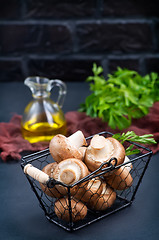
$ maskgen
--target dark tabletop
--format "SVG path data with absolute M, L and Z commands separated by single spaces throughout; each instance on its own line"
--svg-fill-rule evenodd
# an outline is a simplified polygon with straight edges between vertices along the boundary
M 136 240 L 141 239 L 146 240 L 159 239 L 159 209 L 158 205 L 159 199 L 159 154 L 157 154 L 152 156 L 151 160 L 136 195 L 136 197 L 132 205 L 116 213 L 72 233 L 66 231 L 47 220 L 42 210 L 39 206 L 37 199 L 33 193 L 28 182 L 21 169 L 20 162 L 14 163 L 4 163 L 0 159 L 0 239 L 7 240 L 40 240 L 44 239 L 49 240 L 63 239 L 68 240 L 77 239 L 96 240 L 94 239 L 121 240 Z M 13 113 L 22 114 L 24 108 L 31 98 L 31 91 L 22 83 L 0 83 L 0 122 L 4 121 L 5 122 L 9 121 Z M 64 112 L 77 110 L 80 103 L 82 103 L 89 92 L 89 86 L 85 83 L 67 83 L 68 91 L 66 99 L 63 108 Z

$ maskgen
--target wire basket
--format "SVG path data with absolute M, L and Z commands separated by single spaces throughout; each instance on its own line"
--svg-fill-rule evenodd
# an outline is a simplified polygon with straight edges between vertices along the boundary
M 72 231 L 77 230 L 92 223 L 118 211 L 130 205 L 133 201 L 142 179 L 148 166 L 150 160 L 152 155 L 152 151 L 147 148 L 133 142 L 135 148 L 140 150 L 139 154 L 129 156 L 129 162 L 116 166 L 117 165 L 112 163 L 114 159 L 110 159 L 107 163 L 101 165 L 99 169 L 98 169 L 79 181 L 72 185 L 66 185 L 56 181 L 50 177 L 46 187 L 49 192 L 54 188 L 58 189 L 57 186 L 61 186 L 65 188 L 66 193 L 64 197 L 58 199 L 51 195 L 46 191 L 42 190 L 42 185 L 38 181 L 26 174 L 26 176 L 30 184 L 32 189 L 36 196 L 39 202 L 40 206 L 44 212 L 47 219 L 51 222 L 63 228 L 68 231 Z M 99 178 L 102 182 L 106 175 L 107 176 L 110 175 L 122 167 L 128 167 L 128 165 L 132 167 L 129 171 L 131 175 L 133 180 L 131 185 L 127 186 L 123 189 L 118 188 L 116 189 L 111 188 L 115 194 L 115 197 L 112 204 L 109 204 L 109 200 L 110 194 L 103 206 L 107 205 L 105 208 L 97 209 L 94 204 L 92 208 L 92 199 L 99 199 L 99 194 L 102 194 L 97 191 L 95 195 L 91 193 L 90 201 L 88 202 L 83 202 L 83 198 L 76 197 L 76 194 L 89 183 L 90 181 L 92 185 Z M 54 162 L 53 158 L 50 154 L 49 149 L 47 149 L 42 151 L 23 157 L 21 162 L 22 170 L 27 164 L 31 164 L 38 169 L 41 170 L 48 164 Z M 111 137 L 113 133 L 107 132 L 102 132 L 98 135 L 102 135 L 105 137 Z M 76 208 L 79 203 L 82 203 L 81 208 L 76 216 Z M 79 217 L 86 208 L 88 213 L 81 219 Z M 132 144 L 129 140 L 124 143 L 124 147 L 126 148 Z M 61 207 L 63 208 L 65 213 L 69 216 L 66 218 L 61 217 L 65 215 L 60 211 Z M 88 143 L 93 136 L 86 138 Z M 71 190 L 76 187 L 75 193 Z M 87 191 L 91 192 L 91 186 Z M 96 200 L 96 204 L 98 201 Z

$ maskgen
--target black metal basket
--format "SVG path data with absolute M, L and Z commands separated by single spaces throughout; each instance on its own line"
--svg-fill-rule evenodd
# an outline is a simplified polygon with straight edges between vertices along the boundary
M 42 190 L 39 182 L 28 175 L 26 176 L 30 184 L 32 189 L 36 196 L 44 212 L 46 217 L 49 221 L 58 225 L 66 230 L 71 231 L 79 229 L 107 216 L 120 210 L 132 204 L 139 186 L 149 163 L 152 154 L 151 150 L 138 144 L 133 143 L 135 149 L 140 149 L 140 153 L 136 155 L 130 155 L 129 159 L 130 159 L 129 163 L 133 166 L 130 172 L 133 179 L 132 185 L 123 190 L 115 190 L 116 194 L 116 199 L 112 206 L 109 207 L 105 210 L 99 211 L 92 209 L 88 206 L 87 214 L 84 219 L 74 222 L 72 218 L 71 195 L 71 190 L 74 186 L 70 186 L 64 185 L 67 192 L 67 199 L 68 199 L 66 212 L 67 210 L 69 213 L 69 217 L 68 221 L 63 220 L 56 215 L 55 210 L 55 206 L 56 198 L 51 197 Z M 21 164 L 23 170 L 26 164 L 31 163 L 35 167 L 41 170 L 48 164 L 54 162 L 53 158 L 50 154 L 49 149 L 48 149 L 23 157 Z M 118 166 L 112 165 L 111 158 L 110 161 L 103 166 L 103 165 L 97 170 L 75 184 L 78 185 L 86 183 L 90 180 L 98 177 L 102 179 L 105 174 L 110 174 L 117 169 L 122 166 L 127 164 L 122 164 Z M 54 186 L 62 184 L 51 179 L 47 186 L 53 185 Z M 108 137 L 112 136 L 112 133 L 106 132 L 97 133 L 104 136 Z M 129 146 L 132 142 L 127 141 L 123 144 L 125 148 Z M 93 136 L 91 136 L 86 139 L 88 143 Z

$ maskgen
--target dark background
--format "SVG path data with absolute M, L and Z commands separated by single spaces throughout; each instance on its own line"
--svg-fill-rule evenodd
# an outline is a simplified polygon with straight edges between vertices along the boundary
M 42 75 L 51 78 L 58 78 L 67 82 L 68 94 L 64 106 L 64 112 L 75 111 L 89 93 L 87 83 L 84 83 L 86 77 L 92 73 L 91 69 L 94 61 L 103 66 L 105 76 L 115 70 L 117 66 L 125 67 L 136 70 L 143 75 L 152 71 L 159 72 L 159 12 L 158 1 L 150 0 L 72 0 L 65 1 L 61 0 L 0 0 L 0 121 L 8 121 L 14 113 L 21 114 L 31 97 L 30 90 L 22 83 L 28 75 Z M 159 209 L 158 205 L 159 193 L 158 154 L 152 156 L 152 158 L 136 197 L 132 206 L 78 231 L 71 234 L 48 222 L 38 204 L 37 199 L 31 190 L 19 164 L 4 164 L 0 158 L 1 165 L 0 170 L 0 238 L 4 240 L 44 240 L 60 239 L 71 240 L 96 240 L 101 239 L 118 240 L 154 240 L 159 239 Z
M 64 81 L 69 81 L 73 82 L 80 81 L 85 81 L 86 77 L 92 73 L 92 66 L 93 62 L 103 66 L 105 76 L 109 73 L 115 70 L 117 66 L 126 67 L 137 71 L 143 75 L 152 71 L 159 72 L 159 12 L 158 1 L 150 0 L 86 0 L 70 0 L 66 1 L 52 0 L 0 0 L 1 5 L 0 10 L 0 82 L 7 82 L 16 81 L 23 82 L 26 77 L 30 75 L 39 75 L 51 78 L 58 78 Z

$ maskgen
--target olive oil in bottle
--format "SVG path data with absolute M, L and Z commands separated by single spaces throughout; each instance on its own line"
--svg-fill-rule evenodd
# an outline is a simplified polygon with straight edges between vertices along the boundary
M 52 123 L 44 122 L 40 122 L 32 123 L 31 120 L 25 123 L 22 127 L 22 133 L 23 137 L 31 143 L 33 143 L 41 141 L 50 141 L 55 135 L 60 133 L 61 134 L 66 135 L 66 121 L 64 120 L 58 119 L 58 121 Z M 56 119 L 57 121 L 57 118 Z
M 21 124 L 23 137 L 31 143 L 42 141 L 49 141 L 57 134 L 61 134 L 66 135 L 66 128 L 67 130 L 66 121 L 64 115 L 61 109 L 63 102 L 64 95 L 66 94 L 66 86 L 62 81 L 58 80 L 49 80 L 45 78 L 35 77 L 27 78 L 24 83 L 29 86 L 32 92 L 33 99 L 25 108 Z M 57 103 L 56 103 L 50 99 L 50 92 L 53 86 L 57 86 L 60 88 L 59 95 Z

